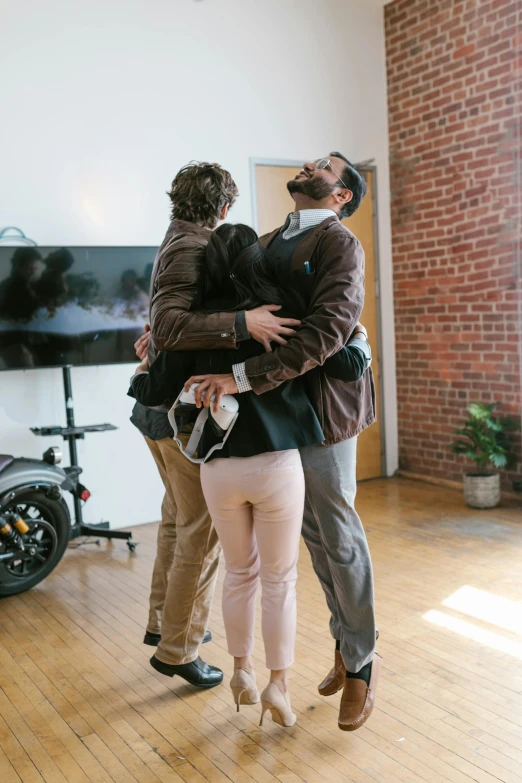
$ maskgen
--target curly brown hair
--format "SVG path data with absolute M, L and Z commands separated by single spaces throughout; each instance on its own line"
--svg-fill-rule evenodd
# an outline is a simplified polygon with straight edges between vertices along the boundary
M 181 169 L 173 180 L 171 188 L 167 193 L 172 203 L 172 218 L 198 223 L 209 228 L 215 228 L 224 205 L 232 206 L 238 195 L 238 189 L 229 172 L 216 163 L 212 163 L 192 161 Z

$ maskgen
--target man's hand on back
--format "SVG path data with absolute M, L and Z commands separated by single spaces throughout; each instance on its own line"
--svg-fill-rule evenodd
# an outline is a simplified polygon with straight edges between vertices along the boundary
M 144 328 L 144 333 L 138 339 L 134 345 L 135 351 L 138 358 L 142 361 L 147 358 L 147 350 L 151 335 L 150 330 L 150 325 L 145 323 Z
M 285 337 L 289 338 L 295 333 L 295 329 L 289 327 L 297 327 L 301 325 L 301 321 L 289 318 L 280 318 L 272 314 L 282 308 L 278 305 L 265 305 L 246 312 L 246 322 L 249 333 L 253 339 L 262 344 L 267 352 L 271 351 L 270 342 L 276 342 L 285 346 L 287 341 Z

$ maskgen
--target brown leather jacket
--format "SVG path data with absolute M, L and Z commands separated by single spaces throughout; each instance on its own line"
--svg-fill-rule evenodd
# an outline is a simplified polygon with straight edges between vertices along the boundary
M 334 217 L 327 219 L 308 234 L 298 246 L 293 256 L 292 267 L 298 284 L 309 291 L 310 307 L 302 326 L 286 346 L 280 346 L 274 351 L 246 361 L 246 372 L 254 391 L 259 394 L 274 388 L 284 381 L 305 373 L 310 395 L 325 435 L 325 443 L 335 443 L 357 435 L 375 421 L 375 393 L 372 372 L 368 369 L 361 380 L 350 384 L 330 378 L 320 369 L 323 362 L 347 343 L 361 314 L 364 297 L 364 252 L 358 240 Z M 231 313 L 208 314 L 200 311 L 189 311 L 198 294 L 198 282 L 209 232 L 193 224 L 175 220 L 171 224 L 156 259 L 151 286 L 151 323 L 152 341 L 158 350 L 218 349 L 236 347 L 235 328 L 235 315 Z M 268 246 L 280 229 L 260 238 L 263 245 Z M 310 274 L 305 271 L 305 262 L 309 262 Z
M 175 219 L 170 224 L 163 242 L 158 251 L 152 274 L 150 294 L 150 314 L 152 339 L 149 344 L 149 360 L 153 360 L 158 350 L 192 350 L 202 348 L 236 348 L 235 313 L 206 313 L 191 309 L 198 293 L 198 283 L 205 260 L 205 249 L 212 231 L 193 223 Z

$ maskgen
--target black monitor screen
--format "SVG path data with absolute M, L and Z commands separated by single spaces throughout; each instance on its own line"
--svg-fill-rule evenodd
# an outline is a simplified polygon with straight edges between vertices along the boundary
M 149 317 L 149 288 L 157 247 L 0 247 L 0 369 L 6 370 L 73 365 L 86 365 L 131 362 L 136 360 L 133 345 Z

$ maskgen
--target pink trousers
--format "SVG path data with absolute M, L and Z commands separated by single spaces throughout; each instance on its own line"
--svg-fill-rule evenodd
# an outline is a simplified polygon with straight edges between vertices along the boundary
M 248 458 L 216 459 L 201 466 L 201 478 L 204 496 L 223 549 L 226 569 L 223 592 L 223 614 L 229 653 L 236 658 L 251 655 L 254 647 L 255 607 L 257 586 L 260 578 L 262 587 L 262 630 L 267 668 L 271 670 L 287 669 L 293 664 L 296 627 L 296 595 L 297 563 L 304 507 L 304 475 L 298 449 L 264 454 Z

